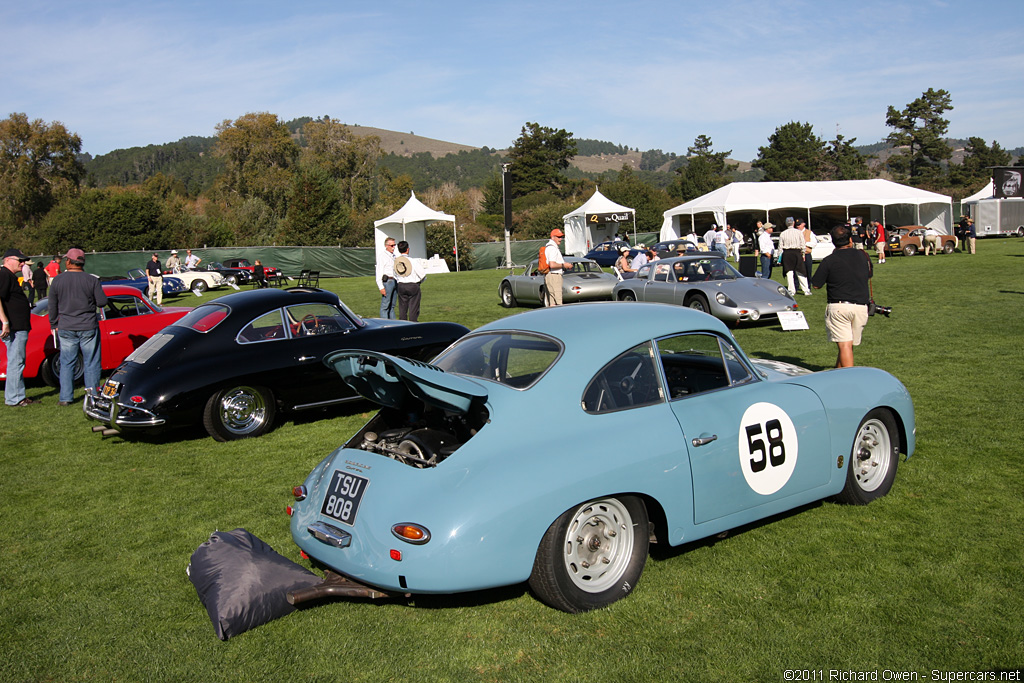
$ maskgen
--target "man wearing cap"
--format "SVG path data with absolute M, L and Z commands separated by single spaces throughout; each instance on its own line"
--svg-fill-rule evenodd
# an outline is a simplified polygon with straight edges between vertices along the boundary
M 545 255 L 550 271 L 544 276 L 545 290 L 545 306 L 557 306 L 563 303 L 563 289 L 562 275 L 563 271 L 568 269 L 568 265 L 564 260 L 559 246 L 564 235 L 561 229 L 556 228 L 550 232 L 551 238 L 545 246 Z
M 82 357 L 86 387 L 95 387 L 99 385 L 101 370 L 101 347 L 96 309 L 106 305 L 107 298 L 103 291 L 98 278 L 84 272 L 85 254 L 81 249 L 73 248 L 64 256 L 67 270 L 54 279 L 50 289 L 49 306 L 50 328 L 56 331 L 60 347 L 60 388 L 58 405 L 67 406 L 73 402 L 74 379 L 79 353 Z
M 779 248 L 782 252 L 782 264 L 790 296 L 795 296 L 794 274 L 798 280 L 801 291 L 804 295 L 811 295 L 804 265 L 804 253 L 806 242 L 800 227 L 803 223 L 802 219 L 797 224 L 791 223 L 787 220 L 787 228 L 780 234 L 779 243 Z
M 23 375 L 27 342 L 31 325 L 30 318 L 30 305 L 18 280 L 22 265 L 29 260 L 19 249 L 11 249 L 5 252 L 0 270 L 0 331 L 0 335 L 6 347 L 7 361 L 4 401 L 7 406 L 23 407 L 40 402 L 26 397 Z
M 158 254 L 154 252 L 146 265 L 146 271 L 148 279 L 148 295 L 151 300 L 155 301 L 158 305 L 162 305 L 163 275 Z

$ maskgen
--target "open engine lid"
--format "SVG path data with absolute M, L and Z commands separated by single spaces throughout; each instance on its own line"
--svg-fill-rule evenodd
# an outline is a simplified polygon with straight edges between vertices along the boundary
M 372 351 L 341 350 L 330 353 L 324 359 L 324 363 L 336 371 L 342 379 L 360 395 L 383 406 L 395 408 L 401 407 L 410 395 L 435 407 L 451 412 L 467 413 L 474 402 L 483 403 L 488 395 L 487 388 L 469 379 L 448 373 L 430 364 Z

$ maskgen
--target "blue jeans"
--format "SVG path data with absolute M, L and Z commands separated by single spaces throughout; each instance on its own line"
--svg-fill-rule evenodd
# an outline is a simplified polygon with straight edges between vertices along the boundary
M 9 333 L 9 337 L 4 339 L 7 355 L 7 375 L 4 392 L 6 405 L 16 405 L 26 398 L 23 374 L 25 363 L 26 348 L 29 332 L 28 330 Z
M 764 254 L 762 253 L 760 257 L 762 278 L 769 279 L 771 278 L 771 274 L 773 263 L 773 256 Z
M 385 293 L 381 298 L 380 310 L 379 317 L 386 319 L 396 319 L 396 314 L 395 310 L 396 304 L 396 280 L 391 276 L 383 286 Z
M 100 338 L 98 329 L 80 331 L 58 329 L 58 336 L 61 350 L 59 402 L 71 402 L 73 398 L 75 374 L 79 352 L 81 352 L 84 369 L 84 378 L 86 387 L 97 387 L 100 381 L 101 369 L 101 355 Z

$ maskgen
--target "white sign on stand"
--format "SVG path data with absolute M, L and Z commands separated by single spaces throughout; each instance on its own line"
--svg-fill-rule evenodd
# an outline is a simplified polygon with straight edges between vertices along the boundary
M 798 330 L 807 330 L 809 327 L 805 317 L 803 311 L 784 311 L 777 314 L 783 331 Z

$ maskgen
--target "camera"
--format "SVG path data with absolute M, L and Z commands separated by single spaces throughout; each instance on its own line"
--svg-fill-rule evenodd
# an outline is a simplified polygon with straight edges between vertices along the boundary
M 893 309 L 890 307 L 880 305 L 871 300 L 868 307 L 868 314 L 871 316 L 878 314 L 882 315 L 888 318 L 891 314 Z

